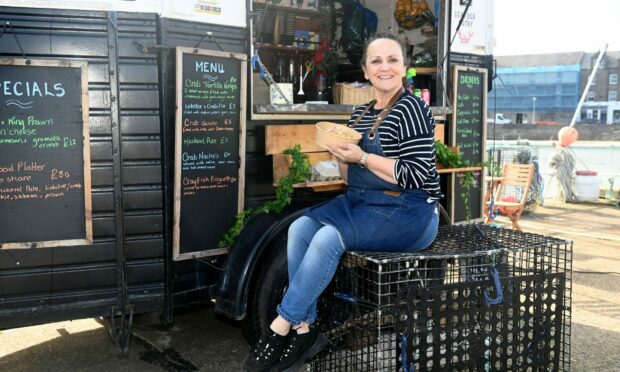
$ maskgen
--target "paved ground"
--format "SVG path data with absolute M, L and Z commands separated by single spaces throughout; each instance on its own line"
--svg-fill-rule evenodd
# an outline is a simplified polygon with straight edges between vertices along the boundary
M 117 350 L 110 340 L 105 329 L 96 320 L 90 319 L 9 330 L 0 332 L 0 371 L 187 371 L 192 370 L 225 372 L 239 370 L 240 363 L 248 349 L 239 329 L 234 325 L 215 316 L 212 303 L 199 308 L 177 312 L 174 326 L 164 330 L 155 326 L 139 326 L 135 328 L 129 355 L 124 358 L 117 357 Z M 572 298 L 573 308 L 572 317 L 571 362 L 573 371 L 620 371 L 620 267 L 620 207 L 604 204 L 561 204 L 548 201 L 545 206 L 537 208 L 535 213 L 522 217 L 522 228 L 527 231 L 555 236 L 574 241 L 574 250 Z
M 545 206 L 537 208 L 533 214 L 524 216 L 520 224 L 524 230 L 558 237 L 573 241 L 572 330 L 571 342 L 572 346 L 571 362 L 573 371 L 620 371 L 620 208 L 614 205 L 595 203 L 565 204 L 547 200 Z

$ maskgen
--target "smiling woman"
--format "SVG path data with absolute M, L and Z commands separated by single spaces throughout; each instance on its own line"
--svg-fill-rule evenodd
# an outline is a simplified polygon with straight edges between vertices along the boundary
M 339 142 L 325 145 L 337 160 L 340 174 L 348 184 L 347 192 L 327 202 L 312 207 L 290 225 L 287 238 L 288 288 L 276 310 L 278 314 L 245 359 L 243 371 L 297 370 L 305 361 L 318 353 L 327 343 L 327 339 L 312 325 L 317 318 L 317 300 L 332 278 L 344 251 L 412 252 L 424 249 L 432 243 L 437 233 L 439 219 L 436 201 L 442 197 L 435 165 L 434 138 L 435 123 L 429 107 L 424 101 L 402 88 L 406 65 L 404 49 L 394 35 L 380 34 L 366 44 L 362 59 L 362 65 L 366 78 L 370 80 L 376 99 L 357 107 L 349 120 L 349 127 L 362 138 L 354 143 Z
M 384 108 L 387 103 L 402 86 L 402 81 L 405 76 L 407 63 L 404 59 L 406 52 L 397 40 L 385 38 L 379 38 L 368 45 L 367 52 L 362 55 L 362 66 L 365 78 L 369 80 L 374 88 L 377 102 L 375 107 Z

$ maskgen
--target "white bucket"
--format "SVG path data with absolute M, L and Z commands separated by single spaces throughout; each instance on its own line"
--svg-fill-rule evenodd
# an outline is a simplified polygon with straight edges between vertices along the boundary
M 577 174 L 574 179 L 574 184 L 576 196 L 576 201 L 597 201 L 599 198 L 599 179 L 598 175 L 594 172 L 590 172 L 589 174 Z

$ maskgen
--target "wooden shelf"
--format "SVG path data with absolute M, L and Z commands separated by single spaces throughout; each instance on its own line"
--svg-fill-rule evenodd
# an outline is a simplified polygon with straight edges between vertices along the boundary
M 346 187 L 346 183 L 340 179 L 341 180 L 323 181 L 309 181 L 293 184 L 293 188 L 309 188 L 316 192 L 321 192 L 342 190 Z M 277 182 L 272 185 L 277 186 Z
M 315 49 L 301 48 L 296 47 L 287 45 L 280 45 L 266 44 L 256 43 L 254 44 L 254 48 L 258 50 L 262 48 L 265 49 L 284 51 L 291 51 L 305 53 L 315 53 L 316 51 Z
M 466 167 L 462 168 L 437 168 L 437 174 L 456 173 L 461 173 L 469 171 L 478 171 L 482 170 L 482 167 Z
M 435 67 L 414 67 L 416 70 L 416 75 L 420 75 L 437 73 L 437 68 Z
M 338 114 L 330 113 L 310 112 L 305 113 L 277 114 L 251 113 L 251 120 L 266 120 L 270 121 L 285 120 L 306 120 L 329 121 L 348 121 L 352 114 Z
M 267 5 L 267 9 L 270 10 L 286 12 L 291 12 L 297 14 L 301 16 L 314 17 L 321 17 L 321 13 L 317 10 L 305 9 L 298 8 L 271 4 L 267 4 L 264 2 L 259 2 L 253 1 L 253 8 L 258 9 L 256 8 L 264 9 Z

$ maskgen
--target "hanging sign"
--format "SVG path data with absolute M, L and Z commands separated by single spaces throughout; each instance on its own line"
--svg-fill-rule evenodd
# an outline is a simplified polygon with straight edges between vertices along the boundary
M 450 39 L 455 38 L 450 48 L 451 52 L 480 55 L 488 55 L 492 54 L 493 46 L 493 39 L 494 1 L 486 0 L 452 0 L 451 4 L 450 33 Z M 457 32 L 457 27 L 463 15 L 465 15 L 460 27 Z M 465 10 L 469 3 L 469 7 L 465 13 Z
M 481 164 L 485 157 L 487 97 L 487 69 L 455 66 L 453 70 L 453 111 L 451 126 L 451 146 L 457 146 L 461 157 L 465 161 L 471 166 L 475 166 Z M 477 185 L 469 190 L 466 197 L 462 195 L 464 191 L 458 179 L 464 176 L 463 173 L 456 173 L 451 195 L 454 195 L 450 213 L 454 222 L 459 222 L 467 219 L 466 213 L 468 209 L 471 213 L 471 218 L 478 218 L 482 216 L 482 187 L 484 180 L 480 171 L 472 171 Z
M 197 22 L 216 24 L 227 26 L 243 27 L 247 27 L 246 16 L 246 0 L 177 0 L 173 1 L 168 1 L 164 2 L 162 17 L 174 18 Z
M 0 60 L 0 248 L 26 248 L 92 244 L 92 219 L 90 173 L 90 157 L 87 64 L 82 62 L 42 60 Z
M 246 83 L 247 55 L 241 54 L 177 47 L 176 62 L 177 69 L 176 88 L 175 158 L 175 200 L 173 237 L 174 259 L 179 260 L 224 253 L 226 249 L 218 249 L 218 244 L 225 232 L 234 224 L 237 213 L 243 211 L 246 98 Z

